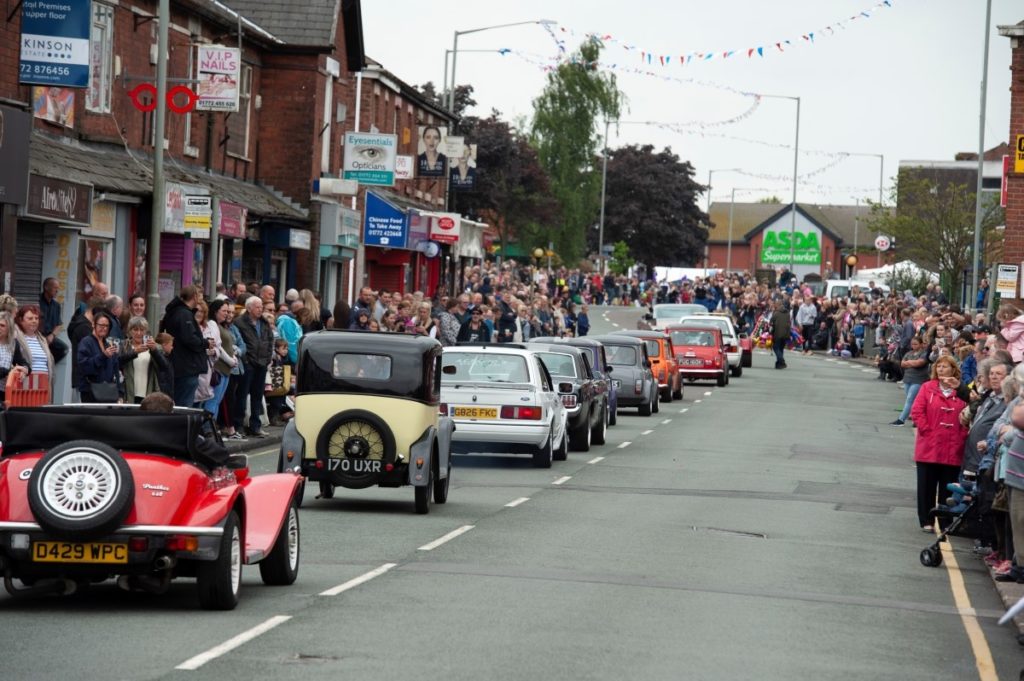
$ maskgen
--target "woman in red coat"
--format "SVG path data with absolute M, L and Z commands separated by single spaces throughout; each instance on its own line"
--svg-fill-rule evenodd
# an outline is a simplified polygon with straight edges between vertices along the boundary
M 960 423 L 958 416 L 967 404 L 957 396 L 961 376 L 959 368 L 950 356 L 941 356 L 932 366 L 931 379 L 923 384 L 910 412 L 917 430 L 914 457 L 917 469 L 917 500 L 919 523 L 923 531 L 930 532 L 933 528 L 933 518 L 930 512 L 934 507 L 937 499 L 944 499 L 947 491 L 946 485 L 957 481 L 963 458 L 964 446 L 969 430 Z

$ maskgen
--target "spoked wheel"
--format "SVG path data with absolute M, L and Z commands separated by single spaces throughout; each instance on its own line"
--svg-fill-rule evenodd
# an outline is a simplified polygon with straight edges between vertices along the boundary
M 943 561 L 941 552 L 939 548 L 933 546 L 922 550 L 920 554 L 920 561 L 923 566 L 928 567 L 937 567 L 941 566 Z
M 213 561 L 199 561 L 197 569 L 197 585 L 200 604 L 206 610 L 232 610 L 237 606 L 242 572 L 242 546 L 238 516 L 235 511 L 231 511 L 224 526 L 224 532 L 221 539 L 218 557 Z

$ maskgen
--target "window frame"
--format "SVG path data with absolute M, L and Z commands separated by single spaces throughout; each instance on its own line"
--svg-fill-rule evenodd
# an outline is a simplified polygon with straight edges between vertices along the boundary
M 115 29 L 114 22 L 114 6 L 97 0 L 93 0 L 91 9 L 90 30 L 89 67 L 90 74 L 89 83 L 85 93 L 85 108 L 88 113 L 111 114 L 113 77 L 113 45 Z M 93 73 L 95 53 L 98 49 L 101 61 L 98 74 Z

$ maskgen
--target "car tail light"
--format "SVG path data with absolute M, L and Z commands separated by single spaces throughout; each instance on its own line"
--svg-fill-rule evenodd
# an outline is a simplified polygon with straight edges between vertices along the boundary
M 561 396 L 563 404 L 566 408 L 575 408 L 577 405 L 577 396 L 574 394 L 565 394 Z
M 734 353 L 738 351 L 737 347 L 734 345 L 729 345 L 727 346 L 726 347 L 726 352 Z
M 445 403 L 440 403 L 439 406 L 439 415 L 442 416 L 448 416 L 448 405 Z
M 722 359 L 720 355 L 716 355 L 713 360 L 713 363 L 715 367 L 721 366 Z
M 643 386 L 643 382 L 640 378 L 634 382 L 636 383 L 635 384 L 634 389 L 636 394 L 641 394 L 642 392 Z
M 540 420 L 542 417 L 542 408 L 534 406 L 507 406 L 501 407 L 500 416 L 502 419 L 525 420 Z
M 149 546 L 149 542 L 148 537 L 142 536 L 138 536 L 134 537 L 130 537 L 128 543 L 129 552 L 144 552 L 148 550 Z
M 195 552 L 198 548 L 199 544 L 198 537 L 189 535 L 171 535 L 165 543 L 165 549 L 172 551 L 178 551 Z

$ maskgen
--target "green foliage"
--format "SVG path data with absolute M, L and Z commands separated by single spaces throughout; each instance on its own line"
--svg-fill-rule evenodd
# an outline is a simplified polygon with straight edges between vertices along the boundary
M 623 241 L 618 241 L 614 243 L 611 257 L 608 263 L 608 269 L 613 273 L 619 275 L 626 275 L 636 262 L 630 255 L 629 245 Z
M 780 197 L 773 195 L 769 197 L 764 197 L 758 200 L 758 203 L 763 204 L 767 204 L 778 205 L 782 203 Z
M 871 230 L 894 237 L 899 260 L 910 259 L 925 269 L 939 272 L 943 289 L 949 301 L 960 301 L 964 272 L 971 268 L 974 235 L 976 194 L 965 184 L 942 181 L 940 177 L 922 171 L 904 170 L 897 177 L 889 200 L 898 207 L 895 212 L 873 203 L 868 225 Z M 994 228 L 1003 222 L 1003 210 L 998 206 L 998 196 L 983 197 L 981 232 L 983 244 L 995 244 L 1000 238 Z
M 611 151 L 608 164 L 605 231 L 605 241 L 620 240 L 630 245 L 630 253 L 652 273 L 656 265 L 692 267 L 702 256 L 707 239 L 707 215 L 697 207 L 699 195 L 706 188 L 694 181 L 694 170 L 688 162 L 683 162 L 668 148 L 656 153 L 651 145 L 637 146 L 631 145 Z
M 541 164 L 550 179 L 551 192 L 561 207 L 561 224 L 548 225 L 548 234 L 565 260 L 574 260 L 585 253 L 587 228 L 595 223 L 600 209 L 601 170 L 594 166 L 600 140 L 597 131 L 599 121 L 618 119 L 624 96 L 618 89 L 614 75 L 602 74 L 593 65 L 599 57 L 604 44 L 594 38 L 583 43 L 576 54 L 549 74 L 545 88 L 534 101 L 535 111 L 532 128 L 532 142 Z
M 931 281 L 929 274 L 919 269 L 906 267 L 902 268 L 895 267 L 886 271 L 882 278 L 893 292 L 902 293 L 907 290 L 911 291 L 916 295 L 921 296 L 925 291 L 927 286 Z

